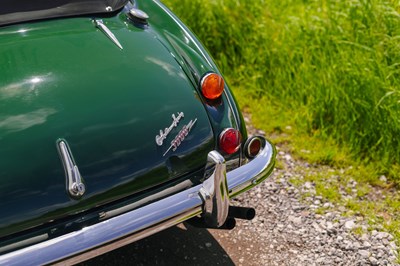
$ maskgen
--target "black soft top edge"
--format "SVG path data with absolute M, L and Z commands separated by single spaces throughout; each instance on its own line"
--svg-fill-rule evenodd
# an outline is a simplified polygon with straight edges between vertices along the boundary
M 49 19 L 52 18 L 73 16 L 94 14 L 103 13 L 111 13 L 122 8 L 127 4 L 129 0 L 37 0 L 39 1 L 31 0 L 7 0 L 3 1 L 0 10 L 0 26 L 35 20 Z

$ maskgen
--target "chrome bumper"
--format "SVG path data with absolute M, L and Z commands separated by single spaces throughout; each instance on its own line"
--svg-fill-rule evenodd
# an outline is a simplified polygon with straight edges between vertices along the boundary
M 71 264 L 86 260 L 151 235 L 201 214 L 211 218 L 211 222 L 218 225 L 226 219 L 229 197 L 233 197 L 257 185 L 270 175 L 274 166 L 276 153 L 274 147 L 266 140 L 262 151 L 250 162 L 226 174 L 224 158 L 214 151 L 209 154 L 209 162 L 213 162 L 211 176 L 201 184 L 150 204 L 71 233 L 52 239 L 0 256 L 0 265 L 39 265 L 52 263 Z M 230 196 L 224 195 L 225 190 Z

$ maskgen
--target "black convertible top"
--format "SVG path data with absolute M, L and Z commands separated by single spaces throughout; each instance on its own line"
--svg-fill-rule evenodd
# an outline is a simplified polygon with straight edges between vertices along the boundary
M 106 13 L 110 13 L 120 9 L 127 4 L 128 0 L 4 0 L 1 1 L 0 14 L 0 26 L 27 21 L 52 18 L 60 17 Z

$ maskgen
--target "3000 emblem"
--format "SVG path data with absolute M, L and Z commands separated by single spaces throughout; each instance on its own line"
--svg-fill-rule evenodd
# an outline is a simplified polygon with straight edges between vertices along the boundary
M 197 117 L 195 120 L 191 120 L 188 124 L 183 126 L 183 127 L 171 143 L 171 145 L 168 149 L 163 155 L 164 157 L 171 149 L 174 151 L 179 147 L 181 143 L 186 137 L 189 133 L 192 128 L 196 122 L 197 121 Z

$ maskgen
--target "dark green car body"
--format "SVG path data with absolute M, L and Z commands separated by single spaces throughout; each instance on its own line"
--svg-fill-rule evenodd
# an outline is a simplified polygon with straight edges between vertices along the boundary
M 224 155 L 228 169 L 238 168 L 245 160 L 242 150 L 247 137 L 242 118 L 235 101 L 227 86 L 222 96 L 214 101 L 206 100 L 201 94 L 199 87 L 201 77 L 206 73 L 219 71 L 203 47 L 183 24 L 159 1 L 139 0 L 132 2 L 125 1 L 123 6 L 113 10 L 68 14 L 64 17 L 32 18 L 25 21 L 5 21 L 0 28 L 0 208 L 0 247 L 12 247 L 2 251 L 7 252 L 17 249 L 13 244 L 44 231 L 50 238 L 56 237 L 98 222 L 102 217 L 99 213 L 129 204 L 145 197 L 172 187 L 187 179 L 194 185 L 202 182 L 208 153 L 212 150 L 219 150 L 218 143 L 220 133 L 227 128 L 236 128 L 242 133 L 242 148 L 232 155 Z M 83 196 L 75 198 L 66 192 L 66 176 L 57 146 L 60 140 L 66 141 L 83 178 L 86 190 Z M 185 113 L 180 125 L 197 119 L 194 127 L 175 151 L 168 151 L 169 144 L 180 130 L 179 126 L 173 129 L 162 146 L 156 145 L 155 137 L 172 123 L 172 114 Z M 129 19 L 127 14 L 131 8 L 143 10 L 150 16 L 145 23 L 139 24 Z M 122 49 L 94 24 L 99 19 L 114 34 Z

